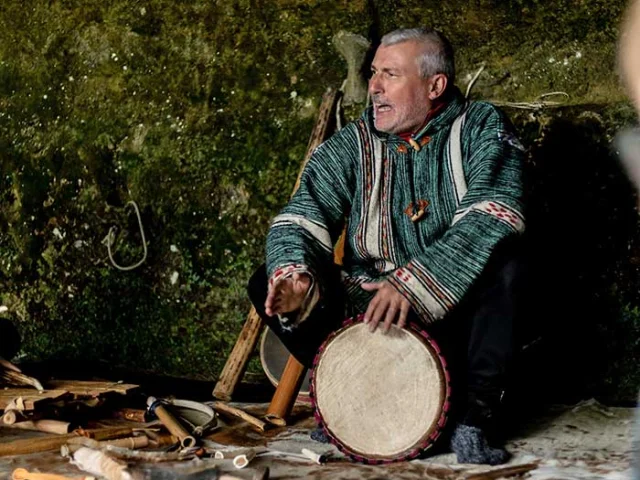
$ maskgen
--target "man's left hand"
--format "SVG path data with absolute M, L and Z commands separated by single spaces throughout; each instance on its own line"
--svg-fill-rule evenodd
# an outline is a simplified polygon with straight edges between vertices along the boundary
M 371 332 L 375 331 L 379 323 L 383 321 L 382 329 L 384 333 L 388 332 L 392 324 L 397 320 L 397 325 L 401 328 L 406 325 L 407 316 L 411 306 L 407 299 L 402 295 L 390 284 L 386 281 L 373 283 L 364 283 L 361 285 L 364 290 L 377 292 L 370 302 L 364 317 L 364 323 L 368 324 Z

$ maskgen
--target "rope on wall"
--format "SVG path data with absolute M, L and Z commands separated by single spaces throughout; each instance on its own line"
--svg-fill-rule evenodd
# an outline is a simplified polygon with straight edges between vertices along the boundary
M 108 235 L 106 236 L 105 241 L 108 251 L 110 261 L 114 267 L 122 271 L 130 271 L 140 266 L 146 261 L 147 255 L 147 248 L 145 235 L 140 212 L 138 207 L 135 201 L 129 201 L 124 208 L 126 208 L 130 205 L 132 205 L 136 214 L 140 230 L 142 240 L 143 252 L 143 258 L 138 262 L 133 265 L 127 266 L 122 266 L 117 264 L 113 256 L 111 248 L 115 243 L 115 235 L 116 227 L 112 226 L 109 231 Z

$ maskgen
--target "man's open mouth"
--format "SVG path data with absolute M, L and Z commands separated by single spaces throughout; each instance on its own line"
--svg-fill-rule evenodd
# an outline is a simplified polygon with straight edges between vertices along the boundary
M 391 105 L 385 104 L 376 104 L 375 107 L 375 112 L 378 113 L 384 113 L 392 110 L 392 109 Z

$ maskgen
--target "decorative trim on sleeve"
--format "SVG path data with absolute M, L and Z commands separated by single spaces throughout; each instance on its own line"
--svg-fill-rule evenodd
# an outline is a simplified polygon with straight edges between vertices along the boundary
M 452 226 L 456 224 L 456 223 L 469 213 L 474 211 L 493 216 L 498 220 L 511 227 L 516 233 L 522 233 L 525 229 L 524 218 L 521 213 L 502 202 L 496 201 L 484 201 L 472 205 L 472 206 L 463 210 L 459 211 L 455 214 L 452 222 Z
M 395 288 L 407 298 L 418 315 L 427 323 L 433 322 L 445 316 L 446 313 L 451 310 L 457 301 L 453 295 L 442 285 L 438 282 L 424 266 L 416 262 L 412 262 L 407 265 L 398 269 L 391 275 L 387 279 Z

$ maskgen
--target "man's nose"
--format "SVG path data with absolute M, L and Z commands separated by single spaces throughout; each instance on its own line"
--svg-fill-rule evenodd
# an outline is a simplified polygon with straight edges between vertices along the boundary
M 373 74 L 369 81 L 369 93 L 370 95 L 379 94 L 383 92 L 383 88 L 382 83 L 379 76 L 375 74 Z

